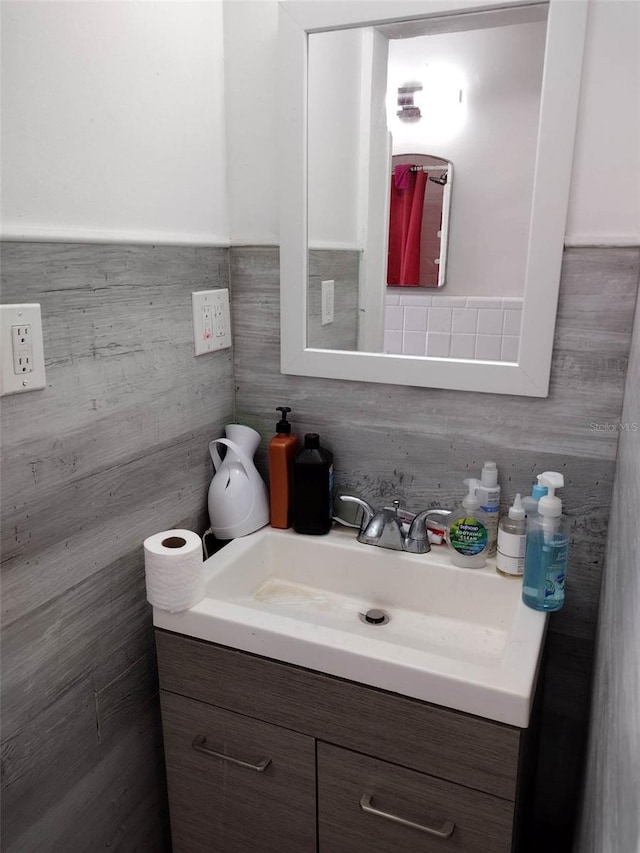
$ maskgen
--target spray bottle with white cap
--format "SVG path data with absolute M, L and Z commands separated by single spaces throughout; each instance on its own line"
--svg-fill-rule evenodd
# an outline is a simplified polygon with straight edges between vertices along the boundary
M 564 479 L 561 473 L 554 472 L 544 472 L 539 479 L 540 484 L 548 487 L 549 493 L 541 498 L 538 503 L 538 514 L 529 518 L 527 533 L 523 587 L 523 602 L 535 610 L 552 611 L 561 609 L 564 604 L 565 594 L 564 586 L 567 569 L 569 534 L 567 517 L 562 514 L 562 502 L 555 494 L 555 490 L 564 486 Z

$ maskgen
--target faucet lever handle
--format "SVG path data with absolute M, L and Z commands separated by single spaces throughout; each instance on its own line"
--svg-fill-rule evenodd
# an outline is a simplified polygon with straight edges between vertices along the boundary
M 427 522 L 434 517 L 438 517 L 445 518 L 451 514 L 451 510 L 445 509 L 431 508 L 418 513 L 412 521 L 409 531 L 406 537 L 404 546 L 406 551 L 413 553 L 427 553 L 431 550 L 427 532 Z
M 363 511 L 363 517 L 360 526 L 360 530 L 363 531 L 374 517 L 374 511 L 370 504 L 361 498 L 350 495 L 339 495 L 339 500 L 348 503 L 354 503 L 361 507 Z

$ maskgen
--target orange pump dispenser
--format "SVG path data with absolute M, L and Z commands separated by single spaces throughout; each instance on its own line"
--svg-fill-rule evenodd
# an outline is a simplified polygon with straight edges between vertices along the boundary
M 268 452 L 270 496 L 270 525 L 275 528 L 285 529 L 291 526 L 291 471 L 292 461 L 299 447 L 299 439 L 291 433 L 291 425 L 287 420 L 287 413 L 292 412 L 290 407 L 281 406 L 275 409 L 281 413 L 281 417 L 276 426 L 276 434 L 269 443 Z

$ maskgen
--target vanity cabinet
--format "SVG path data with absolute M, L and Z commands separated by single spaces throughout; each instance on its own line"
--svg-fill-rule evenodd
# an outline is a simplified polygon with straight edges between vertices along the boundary
M 174 853 L 249 853 L 312 853 L 439 853 L 507 853 L 522 849 L 522 805 L 526 800 L 526 755 L 531 743 L 531 732 L 284 663 L 156 629 L 163 727 Z
M 226 853 L 312 853 L 316 850 L 315 739 L 192 700 L 162 690 L 161 706 L 174 853 L 210 853 L 217 850 Z
M 319 850 L 323 853 L 379 853 L 438 853 L 443 850 L 458 853 L 510 853 L 514 804 L 504 800 L 385 762 L 324 743 L 318 743 L 318 814 Z

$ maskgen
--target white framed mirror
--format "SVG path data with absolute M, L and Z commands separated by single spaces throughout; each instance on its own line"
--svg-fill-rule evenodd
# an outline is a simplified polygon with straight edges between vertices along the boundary
M 513 0 L 509 4 L 469 0 L 285 0 L 279 4 L 281 173 L 280 214 L 281 319 L 281 369 L 283 373 L 405 385 L 545 397 L 548 389 L 581 74 L 587 0 L 534 4 Z M 337 149 L 342 195 L 325 201 L 325 213 L 338 223 L 354 185 L 370 187 L 359 202 L 366 227 L 358 229 L 356 242 L 346 247 L 338 238 L 331 250 L 338 258 L 338 276 L 342 276 L 348 252 L 357 257 L 357 292 L 354 304 L 360 331 L 319 346 L 322 337 L 311 330 L 310 307 L 317 304 L 327 324 L 343 322 L 337 279 L 308 230 L 317 213 L 314 186 L 318 148 L 331 155 L 330 144 L 342 125 L 318 139 L 318 119 L 310 102 L 309 44 L 321 44 L 314 34 L 362 32 L 370 55 L 391 39 L 404 39 L 431 33 L 489 28 L 498 13 L 518 20 L 541 20 L 540 9 L 546 19 L 535 137 L 529 153 L 530 193 L 518 200 L 525 206 L 524 235 L 517 260 L 522 271 L 512 275 L 496 272 L 490 278 L 497 287 L 501 276 L 521 292 L 518 348 L 505 361 L 493 354 L 466 356 L 430 353 L 429 340 L 437 344 L 448 336 L 437 329 L 424 328 L 425 348 L 417 355 L 387 351 L 379 344 L 388 295 L 386 284 L 388 236 L 388 211 L 392 145 L 373 145 L 375 121 L 379 121 L 387 92 L 386 62 L 370 65 L 368 74 L 360 73 L 362 90 L 370 94 L 359 102 L 358 164 L 344 159 L 342 149 Z M 464 238 L 456 241 L 454 218 L 448 264 L 451 274 L 467 260 Z M 456 192 L 463 198 L 465 175 L 458 170 L 451 203 L 455 218 Z M 416 289 L 408 301 L 402 293 L 399 304 L 415 304 Z M 492 311 L 492 322 L 514 312 Z M 449 160 L 446 148 L 430 152 Z M 454 310 L 439 308 L 437 314 L 450 317 Z M 330 55 L 325 68 L 337 67 Z M 493 197 L 490 204 L 500 207 L 500 197 Z M 506 79 L 510 68 L 498 69 Z M 466 305 L 475 298 L 470 289 Z M 318 286 L 317 299 L 310 287 Z M 341 103 L 340 109 L 355 111 Z

